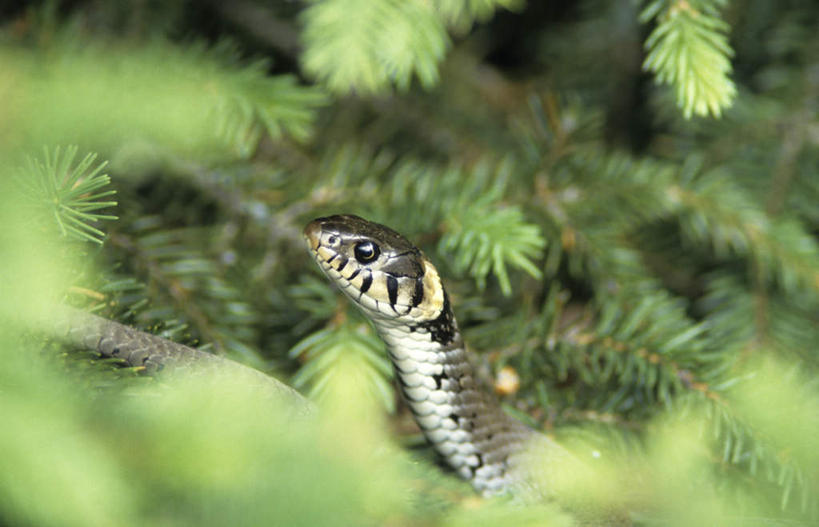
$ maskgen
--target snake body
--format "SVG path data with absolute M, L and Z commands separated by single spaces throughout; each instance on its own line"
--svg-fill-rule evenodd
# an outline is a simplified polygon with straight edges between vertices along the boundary
M 74 348 L 94 351 L 105 357 L 120 359 L 129 366 L 138 368 L 147 374 L 154 374 L 159 372 L 180 373 L 189 377 L 196 374 L 219 376 L 222 382 L 235 382 L 245 387 L 254 389 L 257 395 L 281 403 L 279 407 L 291 409 L 293 416 L 306 417 L 315 413 L 313 405 L 292 388 L 257 370 L 224 357 L 198 350 L 77 309 L 61 306 L 49 311 L 36 326 L 37 330 L 47 329 L 52 336 Z
M 423 253 L 405 238 L 387 227 L 349 214 L 315 219 L 305 227 L 304 234 L 311 253 L 326 275 L 364 312 L 386 344 L 402 394 L 427 440 L 449 465 L 478 491 L 486 496 L 510 493 L 516 496 L 543 497 L 551 494 L 529 456 L 532 446 L 552 459 L 567 455 L 560 446 L 505 413 L 492 394 L 478 383 L 444 287 L 436 269 Z M 292 405 L 300 416 L 312 414 L 312 405 L 287 386 L 251 368 L 114 322 L 65 307 L 42 324 L 55 336 L 75 347 L 94 350 L 104 356 L 118 358 L 149 373 L 160 370 L 228 373 L 247 385 L 258 386 L 263 394 Z
M 545 437 L 505 413 L 490 392 L 478 385 L 447 295 L 437 271 L 423 253 L 405 238 L 389 228 L 352 215 L 337 215 L 316 219 L 307 225 L 304 232 L 310 251 L 326 275 L 364 312 L 386 344 L 403 395 L 425 437 L 449 465 L 484 495 L 493 495 L 516 491 L 523 483 L 526 462 L 524 452 L 531 441 L 548 441 Z

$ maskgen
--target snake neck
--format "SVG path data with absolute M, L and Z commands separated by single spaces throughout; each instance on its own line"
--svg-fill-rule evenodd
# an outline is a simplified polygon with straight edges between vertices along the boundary
M 485 495 L 515 492 L 528 481 L 527 444 L 532 438 L 543 437 L 504 413 L 490 391 L 482 389 L 478 384 L 442 282 L 433 264 L 404 237 L 387 227 L 350 215 L 338 215 L 315 219 L 305 227 L 304 233 L 309 249 L 323 270 L 374 324 L 387 346 L 404 397 L 424 435 L 446 462 Z
M 424 435 L 446 462 L 464 478 L 469 480 L 478 491 L 488 495 L 504 493 L 510 485 L 510 471 L 515 463 L 512 457 L 533 432 L 523 424 L 504 413 L 492 394 L 478 385 L 446 293 L 444 293 L 443 306 L 439 315 L 433 320 L 408 324 L 385 317 L 380 317 L 373 320 L 380 335 L 385 342 L 403 395 Z

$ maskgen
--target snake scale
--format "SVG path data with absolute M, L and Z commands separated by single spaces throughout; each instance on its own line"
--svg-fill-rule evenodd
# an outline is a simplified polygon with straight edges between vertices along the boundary
M 315 219 L 304 228 L 304 235 L 313 256 L 324 272 L 365 314 L 386 344 L 403 395 L 425 437 L 450 466 L 484 496 L 515 492 L 529 486 L 527 448 L 532 442 L 547 447 L 553 452 L 562 452 L 557 444 L 506 414 L 491 393 L 478 384 L 448 298 L 436 269 L 423 253 L 405 238 L 389 228 L 352 215 L 338 215 Z

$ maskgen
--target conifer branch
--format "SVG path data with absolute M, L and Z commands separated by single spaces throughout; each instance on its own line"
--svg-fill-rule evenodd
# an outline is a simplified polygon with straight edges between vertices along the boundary
M 94 166 L 97 155 L 92 153 L 86 154 L 80 162 L 74 165 L 74 159 L 79 149 L 75 146 L 70 146 L 63 151 L 57 146 L 52 153 L 48 149 L 44 149 L 44 159 L 29 158 L 26 167 L 15 177 L 42 222 L 44 216 L 52 216 L 63 236 L 77 240 L 102 244 L 105 233 L 94 225 L 103 220 L 116 220 L 116 216 L 101 213 L 96 211 L 118 205 L 116 201 L 100 201 L 115 194 L 116 190 L 101 190 L 110 183 L 109 175 L 101 173 L 107 164 L 105 161 Z
M 475 22 L 484 22 L 491 18 L 497 9 L 517 10 L 523 8 L 524 0 L 440 0 L 432 4 L 446 23 L 457 33 L 466 34 Z
M 303 361 L 303 365 L 293 377 L 293 385 L 298 389 L 306 389 L 310 399 L 321 401 L 327 396 L 327 386 L 332 384 L 334 376 L 353 370 L 358 376 L 358 385 L 369 392 L 389 413 L 394 411 L 395 394 L 392 384 L 393 370 L 385 356 L 383 343 L 372 332 L 369 328 L 356 322 L 346 321 L 333 327 L 323 329 L 308 336 L 295 345 L 288 354 Z
M 401 90 L 407 90 L 413 77 L 417 77 L 421 85 L 428 88 L 438 81 L 438 63 L 442 60 L 449 43 L 443 24 L 430 3 L 422 2 L 396 2 L 389 0 L 313 0 L 303 14 L 305 51 L 302 59 L 305 70 L 326 84 L 335 93 L 359 92 L 365 94 L 382 92 L 392 84 Z
M 675 89 L 678 105 L 687 119 L 694 115 L 719 117 L 723 110 L 730 106 L 736 94 L 736 87 L 729 77 L 731 70 L 730 58 L 733 53 L 726 36 L 728 25 L 718 18 L 717 11 L 723 0 L 651 0 L 640 15 L 641 22 L 657 19 L 657 25 L 645 42 L 647 53 L 643 68 L 655 74 L 658 83 L 672 85 Z

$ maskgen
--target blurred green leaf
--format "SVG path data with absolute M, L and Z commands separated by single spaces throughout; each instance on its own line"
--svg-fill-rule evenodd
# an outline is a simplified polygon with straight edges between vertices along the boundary
M 734 54 L 726 36 L 728 25 L 716 16 L 718 6 L 724 2 L 718 0 L 652 0 L 643 10 L 641 18 L 644 22 L 657 17 L 658 24 L 645 42 L 647 53 L 643 67 L 655 74 L 658 83 L 674 85 L 678 106 L 682 108 L 685 117 L 690 119 L 691 115 L 720 117 L 724 109 L 729 107 L 736 95 L 736 88 L 729 76 L 732 70 L 729 58 Z
M 382 92 L 392 84 L 403 90 L 407 90 L 413 77 L 417 77 L 422 86 L 430 89 L 438 80 L 438 65 L 450 43 L 440 19 L 431 4 L 423 2 L 396 2 L 392 0 L 312 0 L 302 15 L 305 27 L 304 36 L 306 47 L 302 60 L 306 71 L 320 80 L 336 93 L 360 92 L 365 94 Z

